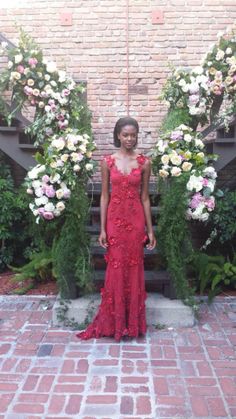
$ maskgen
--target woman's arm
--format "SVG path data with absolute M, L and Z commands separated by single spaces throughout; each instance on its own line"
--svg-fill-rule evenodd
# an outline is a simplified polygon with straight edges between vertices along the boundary
M 151 171 L 151 165 L 150 160 L 147 160 L 144 165 L 142 177 L 141 199 L 144 210 L 145 217 L 147 229 L 147 233 L 149 238 L 149 242 L 146 247 L 151 250 L 152 249 L 156 246 L 156 239 L 154 235 L 152 224 L 151 209 L 150 205 L 149 190 L 149 182 Z
M 106 162 L 105 159 L 101 161 L 101 175 L 102 187 L 100 201 L 100 211 L 101 231 L 99 237 L 99 242 L 102 247 L 105 248 L 108 246 L 106 234 L 106 225 L 107 209 L 109 201 L 109 170 Z

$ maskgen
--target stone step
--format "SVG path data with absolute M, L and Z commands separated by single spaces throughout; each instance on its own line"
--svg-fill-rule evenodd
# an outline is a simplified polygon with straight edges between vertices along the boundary
M 171 300 L 158 293 L 147 293 L 146 308 L 147 326 L 156 326 L 161 325 L 171 327 L 193 327 L 196 323 L 196 319 L 191 308 L 183 304 L 181 300 L 175 299 Z M 68 309 L 65 313 L 65 318 L 62 320 L 59 314 L 61 310 L 60 297 L 58 297 L 53 307 L 53 326 L 63 326 L 70 321 L 79 325 L 85 324 L 86 320 L 90 323 L 98 309 L 100 302 L 100 293 L 96 293 L 81 297 L 74 300 L 69 300 L 67 305 Z

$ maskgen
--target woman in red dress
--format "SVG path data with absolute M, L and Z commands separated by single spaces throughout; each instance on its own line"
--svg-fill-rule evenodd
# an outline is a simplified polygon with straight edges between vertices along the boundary
M 146 333 L 146 324 L 145 301 L 146 297 L 144 275 L 144 259 L 143 249 L 145 245 L 149 249 L 153 249 L 156 245 L 156 240 L 153 232 L 148 188 L 151 169 L 150 159 L 141 154 L 137 154 L 134 149 L 137 143 L 139 128 L 137 121 L 129 117 L 118 119 L 114 129 L 114 145 L 120 149 L 116 153 L 103 157 L 101 164 L 102 187 L 100 203 L 101 213 L 101 232 L 99 238 L 100 245 L 107 250 L 105 256 L 107 264 L 104 286 L 101 290 L 101 303 L 97 313 L 92 322 L 85 331 L 79 332 L 76 336 L 82 339 L 98 338 L 104 336 L 113 336 L 117 342 L 124 336 L 136 337 Z M 110 180 L 112 188 L 110 197 L 109 190 Z

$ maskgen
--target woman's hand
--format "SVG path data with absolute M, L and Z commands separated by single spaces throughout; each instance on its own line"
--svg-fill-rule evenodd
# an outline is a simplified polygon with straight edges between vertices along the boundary
M 106 249 L 108 246 L 106 232 L 104 231 L 102 231 L 99 236 L 99 239 L 98 239 L 100 246 L 101 246 Z
M 153 231 L 149 233 L 146 234 L 148 234 L 149 242 L 146 246 L 147 249 L 150 250 L 154 249 L 156 246 L 156 239 L 154 234 Z

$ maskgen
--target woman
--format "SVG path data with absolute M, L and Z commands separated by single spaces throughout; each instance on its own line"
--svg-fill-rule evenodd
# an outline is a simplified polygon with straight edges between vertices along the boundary
M 137 121 L 129 116 L 118 120 L 114 129 L 114 145 L 119 149 L 116 153 L 104 157 L 101 162 L 102 187 L 100 204 L 101 212 L 101 232 L 99 238 L 100 245 L 107 250 L 105 257 L 107 264 L 104 287 L 101 291 L 101 304 L 95 317 L 86 330 L 76 334 L 80 339 L 88 339 L 94 337 L 113 336 L 117 342 L 124 336 L 130 336 L 135 337 L 146 332 L 145 301 L 146 297 L 144 277 L 143 250 L 144 244 L 149 249 L 153 249 L 156 245 L 156 240 L 153 232 L 148 188 L 151 169 L 150 160 L 143 155 L 135 153 L 135 147 L 137 143 L 139 128 Z M 111 196 L 109 198 L 109 191 L 110 179 L 112 186 Z

